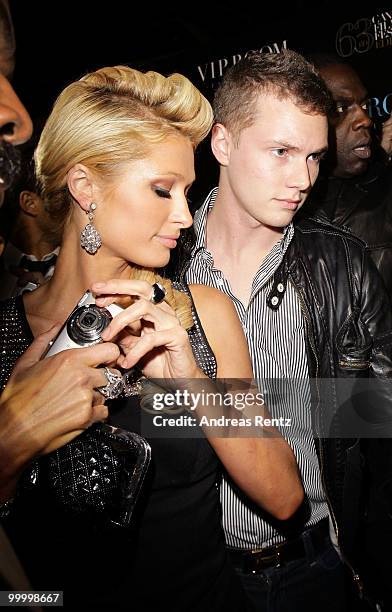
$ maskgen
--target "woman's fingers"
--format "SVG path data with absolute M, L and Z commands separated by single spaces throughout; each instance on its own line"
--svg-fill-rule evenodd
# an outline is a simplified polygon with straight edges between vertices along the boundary
M 155 331 L 148 334 L 143 335 L 134 346 L 130 349 L 125 357 L 119 360 L 121 367 L 126 369 L 132 367 L 138 363 L 138 361 L 154 349 L 159 348 L 165 348 L 171 350 L 179 349 L 185 345 L 188 339 L 186 332 L 182 327 L 178 326 L 178 328 L 172 328 L 159 331 Z
M 103 295 L 109 295 L 113 296 L 118 295 L 136 296 L 143 297 L 148 300 L 150 300 L 152 295 L 152 285 L 146 281 L 138 280 L 125 280 L 117 279 L 115 280 L 111 280 L 104 282 L 100 282 L 94 283 L 91 287 L 92 291 L 98 296 Z
M 110 324 L 101 334 L 102 339 L 106 341 L 110 340 L 117 335 L 120 331 L 138 321 L 142 319 L 153 324 L 160 329 L 166 329 L 178 326 L 180 325 L 172 310 L 168 312 L 144 299 L 140 298 L 137 302 L 114 317 Z

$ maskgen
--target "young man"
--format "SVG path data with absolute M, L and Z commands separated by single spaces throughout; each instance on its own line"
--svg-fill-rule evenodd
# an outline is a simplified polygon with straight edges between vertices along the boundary
M 340 417 L 336 377 L 348 376 L 352 382 L 375 371 L 386 376 L 392 374 L 389 360 L 375 362 L 392 340 L 392 321 L 388 299 L 384 300 L 382 283 L 359 241 L 332 227 L 309 221 L 293 224 L 295 213 L 301 208 L 317 178 L 321 159 L 327 150 L 328 130 L 327 115 L 333 105 L 328 90 L 314 68 L 299 54 L 289 51 L 279 54 L 251 54 L 227 71 L 213 101 L 216 119 L 212 134 L 212 150 L 220 166 L 219 186 L 211 192 L 195 216 L 196 244 L 187 273 L 187 281 L 203 283 L 219 288 L 233 299 L 248 340 L 255 376 L 266 395 L 267 405 L 273 416 L 291 419 L 292 426 L 283 432 L 295 450 L 308 502 L 292 521 L 279 522 L 260 512 L 225 477 L 221 489 L 224 528 L 231 556 L 255 609 L 269 612 L 346 610 L 343 567 L 329 536 L 329 516 L 333 540 L 337 540 L 342 555 L 355 582 L 361 583 L 350 557 L 357 534 L 360 488 L 360 446 L 356 439 L 338 437 L 342 429 L 339 418 L 334 418 L 332 430 L 323 410 Z M 317 382 L 324 377 L 324 387 Z
M 320 177 L 305 206 L 303 212 L 309 216 L 326 218 L 334 224 L 348 228 L 366 243 L 368 251 L 383 278 L 390 298 L 392 297 L 392 172 L 385 162 L 386 156 L 374 136 L 372 120 L 369 115 L 369 95 L 357 72 L 340 58 L 327 54 L 315 54 L 311 58 L 331 93 L 336 107 L 330 118 L 330 151 L 321 168 Z M 386 125 L 380 145 L 387 147 L 389 126 Z

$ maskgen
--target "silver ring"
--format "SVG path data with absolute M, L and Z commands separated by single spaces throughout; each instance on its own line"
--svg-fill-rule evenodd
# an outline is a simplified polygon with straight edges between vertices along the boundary
M 115 399 L 123 393 L 125 385 L 122 377 L 118 374 L 111 371 L 108 367 L 104 367 L 104 373 L 108 383 L 107 385 L 96 388 L 106 399 Z
M 156 305 L 157 304 L 161 303 L 165 299 L 166 295 L 166 290 L 161 283 L 154 283 L 152 286 L 152 293 L 150 299 L 151 302 Z

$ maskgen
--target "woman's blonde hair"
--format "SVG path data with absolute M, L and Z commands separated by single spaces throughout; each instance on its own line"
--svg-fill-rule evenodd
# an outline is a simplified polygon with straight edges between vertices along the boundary
M 82 163 L 91 169 L 100 179 L 113 180 L 120 165 L 146 156 L 151 146 L 174 134 L 180 134 L 189 139 L 194 148 L 206 137 L 211 128 L 213 117 L 211 105 L 195 86 L 183 75 L 173 74 L 167 77 L 152 71 L 144 73 L 126 66 L 115 66 L 100 69 L 87 75 L 66 87 L 57 99 L 43 130 L 35 153 L 36 171 L 41 194 L 47 205 L 47 210 L 60 227 L 66 222 L 72 199 L 67 187 L 67 173 L 76 163 Z

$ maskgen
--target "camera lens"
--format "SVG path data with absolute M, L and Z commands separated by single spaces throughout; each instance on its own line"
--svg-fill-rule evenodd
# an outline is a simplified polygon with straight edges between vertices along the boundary
M 97 314 L 93 312 L 88 311 L 84 313 L 83 312 L 79 320 L 79 325 L 81 328 L 88 329 L 92 329 L 97 325 L 98 319 Z
M 93 344 L 100 340 L 100 336 L 102 332 L 109 324 L 113 317 L 106 308 L 100 308 L 93 304 L 90 305 L 77 308 L 70 318 L 67 324 L 67 331 L 69 336 L 73 341 L 81 346 L 85 346 Z

